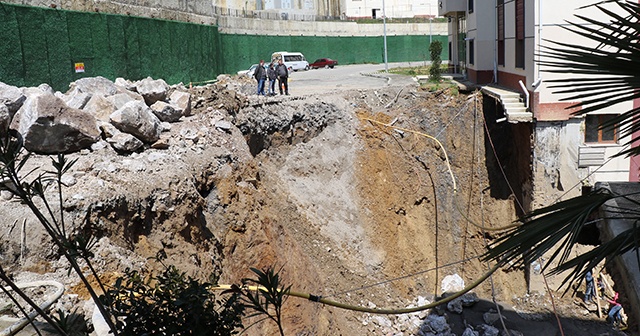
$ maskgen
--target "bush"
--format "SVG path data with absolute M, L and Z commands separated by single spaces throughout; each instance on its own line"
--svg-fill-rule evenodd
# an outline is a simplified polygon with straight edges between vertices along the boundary
M 429 70 L 430 80 L 433 81 L 439 81 L 441 78 L 442 69 L 441 71 L 441 62 L 442 43 L 436 40 L 431 43 L 429 47 L 431 62 L 431 66 Z
M 118 279 L 111 290 L 103 297 L 116 319 L 116 325 L 120 335 L 208 335 L 215 336 L 238 334 L 238 328 L 242 328 L 241 318 L 244 312 L 244 307 L 240 301 L 240 293 L 234 293 L 224 300 L 216 299 L 210 289 L 211 283 L 201 283 L 181 272 L 173 266 L 168 266 L 161 275 L 144 280 L 138 272 L 127 269 L 124 276 Z

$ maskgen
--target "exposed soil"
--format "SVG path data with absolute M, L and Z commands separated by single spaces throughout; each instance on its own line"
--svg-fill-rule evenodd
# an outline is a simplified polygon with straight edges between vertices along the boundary
M 70 173 L 74 180 L 65 191 L 64 211 L 76 230 L 91 230 L 98 235 L 96 266 L 110 280 L 127 267 L 148 271 L 162 266 L 149 258 L 164 252 L 167 260 L 192 276 L 204 278 L 212 272 L 221 274 L 221 283 L 236 283 L 251 275 L 250 267 L 276 266 L 295 291 L 307 292 L 350 304 L 384 308 L 403 307 L 428 302 L 442 294 L 441 281 L 447 275 L 458 274 L 468 284 L 479 278 L 489 267 L 477 259 L 495 232 L 485 232 L 473 223 L 489 228 L 505 226 L 516 218 L 515 201 L 505 190 L 507 184 L 488 177 L 498 169 L 491 150 L 485 147 L 481 95 L 422 91 L 416 86 L 370 90 L 348 90 L 339 94 L 262 98 L 250 95 L 254 83 L 244 78 L 222 78 L 217 84 L 193 88 L 193 116 L 187 117 L 163 134 L 170 146 L 165 150 L 147 149 L 129 156 L 118 155 L 108 145 L 69 156 L 79 160 Z M 433 313 L 446 315 L 454 335 L 462 335 L 467 324 L 479 330 L 484 314 L 494 307 L 494 298 L 505 310 L 507 328 L 528 335 L 560 335 L 548 295 L 528 295 L 523 270 L 501 270 L 474 290 L 482 300 L 459 315 L 437 308 Z M 10 269 L 18 280 L 49 278 L 60 279 L 85 300 L 76 278 L 67 276 L 65 262 L 60 260 L 25 207 L 12 199 L 0 201 L 2 266 Z M 286 335 L 436 335 L 425 331 L 425 315 L 389 316 L 362 314 L 290 297 L 284 310 Z M 555 298 L 565 335 L 617 335 L 611 327 L 578 304 L 579 298 Z M 248 335 L 272 335 L 278 331 L 272 323 L 262 321 L 244 332 Z M 29 238 L 22 249 L 19 232 L 24 217 Z M 37 156 L 30 164 L 31 168 L 48 165 L 49 158 Z M 214 127 L 220 119 L 234 124 L 229 130 Z

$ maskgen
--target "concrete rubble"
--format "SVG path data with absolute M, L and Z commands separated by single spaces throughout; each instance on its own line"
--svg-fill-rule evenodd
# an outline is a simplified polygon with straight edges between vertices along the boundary
M 66 105 L 62 99 L 49 94 L 30 96 L 13 118 L 10 127 L 16 130 L 22 135 L 25 148 L 35 153 L 50 154 L 72 152 L 88 147 L 100 139 L 100 133 L 95 119 L 92 115 L 85 113 L 81 110 L 72 108 Z
M 148 143 L 152 143 L 159 139 L 161 131 L 160 120 L 155 116 L 150 108 L 142 102 L 135 101 L 131 101 L 110 115 L 110 122 L 121 131 L 127 133 L 131 134 L 137 137 L 141 140 Z
M 0 82 L 0 134 L 9 127 L 16 130 L 24 137 L 26 148 L 34 152 L 46 154 L 75 152 L 87 148 L 102 139 L 120 153 L 134 152 L 141 149 L 145 143 L 156 148 L 168 148 L 166 141 L 154 146 L 154 142 L 158 141 L 162 132 L 171 129 L 167 122 L 177 122 L 184 116 L 190 115 L 191 95 L 187 92 L 179 91 L 177 86 L 172 88 L 163 81 L 147 78 L 137 82 L 132 82 L 118 77 L 115 83 L 103 77 L 81 78 L 71 84 L 67 93 L 56 92 L 48 85 L 20 88 Z M 179 89 L 186 90 L 182 85 Z

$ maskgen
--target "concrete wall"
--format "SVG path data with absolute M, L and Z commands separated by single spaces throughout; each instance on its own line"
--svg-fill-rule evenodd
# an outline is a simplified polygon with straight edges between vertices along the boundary
M 259 20 L 247 18 L 231 17 L 219 17 L 215 23 L 218 24 L 220 32 L 225 34 L 282 35 L 329 36 L 383 36 L 383 24 L 360 24 L 353 22 L 325 21 L 318 21 L 306 22 L 286 20 Z M 447 34 L 447 23 L 394 23 L 386 25 L 387 31 L 387 35 L 445 35 Z

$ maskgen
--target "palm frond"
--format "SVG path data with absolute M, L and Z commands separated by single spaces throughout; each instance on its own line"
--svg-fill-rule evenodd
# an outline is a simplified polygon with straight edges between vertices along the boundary
M 593 44 L 580 44 L 545 40 L 549 45 L 544 47 L 539 55 L 543 59 L 537 63 L 545 68 L 542 72 L 570 74 L 574 75 L 547 81 L 554 92 L 567 95 L 560 100 L 575 102 L 569 108 L 580 108 L 573 114 L 582 115 L 603 109 L 619 103 L 624 103 L 640 98 L 640 62 L 640 4 L 626 1 L 604 1 L 580 8 L 595 7 L 608 17 L 608 21 L 581 15 L 575 15 L 581 23 L 567 21 L 569 25 L 561 27 L 571 33 L 594 42 Z M 636 116 L 640 113 L 639 109 L 633 109 L 622 114 L 610 123 L 609 127 L 613 125 L 620 127 L 622 137 L 629 135 L 639 128 L 636 124 Z M 633 147 L 624 151 L 624 155 L 640 154 L 640 147 Z M 617 6 L 618 10 L 609 9 L 610 4 Z

